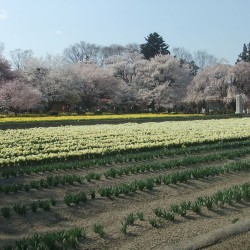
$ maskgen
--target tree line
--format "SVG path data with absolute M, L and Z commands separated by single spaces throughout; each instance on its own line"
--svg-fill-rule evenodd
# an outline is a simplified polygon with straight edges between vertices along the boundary
M 0 112 L 18 112 L 31 111 L 35 112 L 62 111 L 68 111 L 82 113 L 86 111 L 94 111 L 99 110 L 117 112 L 141 112 L 146 110 L 163 111 L 170 110 L 177 106 L 182 106 L 184 112 L 189 112 L 196 105 L 201 104 L 205 107 L 208 102 L 216 100 L 228 105 L 234 101 L 236 94 L 242 94 L 246 100 L 250 95 L 250 44 L 244 44 L 242 53 L 240 53 L 235 65 L 229 65 L 223 59 L 219 59 L 209 54 L 205 51 L 198 51 L 192 54 L 184 48 L 173 48 L 171 54 L 168 45 L 158 33 L 154 32 L 146 36 L 144 44 L 129 44 L 125 46 L 118 45 L 100 46 L 81 41 L 70 46 L 64 50 L 62 55 L 50 55 L 40 58 L 35 57 L 32 51 L 17 49 L 10 52 L 10 62 L 2 55 L 3 44 L 0 44 Z

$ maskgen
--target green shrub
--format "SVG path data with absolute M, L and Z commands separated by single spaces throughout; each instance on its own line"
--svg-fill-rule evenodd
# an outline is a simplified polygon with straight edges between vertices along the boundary
M 203 204 L 208 208 L 206 209 L 211 210 L 213 206 L 214 202 L 214 201 L 213 197 L 204 196 L 206 197 L 203 198 Z
M 100 224 L 94 224 L 92 228 L 93 232 L 94 232 L 100 236 L 100 237 L 104 237 L 105 233 L 104 230 L 104 226 Z
M 121 231 L 124 232 L 122 233 L 126 235 L 127 233 L 127 231 L 128 225 L 126 221 L 121 221 L 122 226 Z
M 40 205 L 39 204 L 40 208 L 44 209 L 44 211 L 49 211 L 51 208 L 51 204 L 49 200 L 46 200 L 42 202 L 40 207 Z
M 141 221 L 144 221 L 144 213 L 142 212 L 138 212 L 137 214 L 137 218 Z
M 154 228 L 158 227 L 157 220 L 156 218 L 151 218 L 149 219 L 149 223 L 152 227 L 156 227 Z
M 90 193 L 91 199 L 95 199 L 96 195 L 96 191 L 95 190 L 91 190 Z
M 53 207 L 54 206 L 56 205 L 56 201 L 55 198 L 51 197 L 50 199 L 50 203 Z
M 153 211 L 157 217 L 162 217 L 163 212 L 161 208 L 160 207 L 156 207 L 158 208 L 153 209 Z
M 161 218 L 162 218 L 169 221 L 174 221 L 174 213 L 172 212 L 168 212 L 164 211 L 162 214 Z
M 192 203 L 191 206 L 190 205 L 192 211 L 198 214 L 201 213 L 201 203 L 198 201 L 196 201 Z
M 55 110 L 52 110 L 48 111 L 47 115 L 50 116 L 58 116 L 59 114 L 59 112 Z
M 77 115 L 85 115 L 86 113 L 87 112 L 83 110 L 79 110 L 75 113 L 77 113 Z
M 30 189 L 30 185 L 28 184 L 24 184 L 24 189 L 27 193 Z
M 86 202 L 87 200 L 87 196 L 85 192 L 81 192 L 78 194 L 80 202 Z
M 137 218 L 136 217 L 133 213 L 131 213 L 127 215 L 128 216 L 124 218 L 126 223 L 128 224 L 126 225 L 131 225 L 135 223 L 133 222 L 135 222 Z
M 38 202 L 34 202 L 30 204 L 31 209 L 35 214 L 39 206 Z
M 6 218 L 10 217 L 10 207 L 5 207 L 1 208 L 1 214 Z
M 15 203 L 13 207 L 14 211 L 18 214 L 21 215 L 25 215 L 27 211 L 27 207 L 24 205 L 18 204 L 20 203 Z

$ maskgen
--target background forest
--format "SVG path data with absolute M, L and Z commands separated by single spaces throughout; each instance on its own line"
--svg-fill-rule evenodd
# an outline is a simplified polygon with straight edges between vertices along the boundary
M 118 45 L 102 46 L 81 41 L 72 45 L 65 49 L 62 55 L 50 55 L 40 58 L 35 57 L 32 51 L 17 49 L 10 52 L 10 59 L 8 60 L 3 56 L 4 44 L 1 44 L 0 53 L 0 111 L 6 113 L 13 112 L 17 113 L 26 112 L 35 112 L 56 114 L 58 112 L 71 112 L 82 114 L 87 111 L 100 112 L 137 112 L 154 111 L 181 112 L 188 113 L 201 112 L 202 108 L 208 111 L 213 104 L 220 110 L 227 108 L 234 110 L 235 97 L 238 93 L 243 95 L 245 101 L 249 101 L 250 91 L 250 44 L 243 44 L 243 50 L 236 59 L 235 65 L 230 65 L 223 59 L 217 58 L 204 51 L 197 51 L 191 54 L 186 48 L 174 47 L 170 50 L 169 46 L 158 33 L 154 32 L 146 36 L 144 44 L 129 44 L 125 46 Z

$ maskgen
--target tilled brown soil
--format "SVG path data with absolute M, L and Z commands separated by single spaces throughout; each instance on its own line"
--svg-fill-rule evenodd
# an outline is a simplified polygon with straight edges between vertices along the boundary
M 250 217 L 250 203 L 245 202 L 235 203 L 230 206 L 226 205 L 222 208 L 216 207 L 210 211 L 203 207 L 200 216 L 189 210 L 186 217 L 177 216 L 174 222 L 162 220 L 157 221 L 159 227 L 155 228 L 150 225 L 148 220 L 155 217 L 153 209 L 157 207 L 168 209 L 171 204 L 175 204 L 184 201 L 191 201 L 201 196 L 208 196 L 213 194 L 217 191 L 247 182 L 250 182 L 250 172 L 236 172 L 198 180 L 194 180 L 167 186 L 164 185 L 158 186 L 151 191 L 137 191 L 126 196 L 122 195 L 116 198 L 109 198 L 97 196 L 95 200 L 88 200 L 85 204 L 67 206 L 63 201 L 64 193 L 75 193 L 80 191 L 84 191 L 88 194 L 91 189 L 97 189 L 104 186 L 111 185 L 116 185 L 125 182 L 159 175 L 190 168 L 189 166 L 176 169 L 153 172 L 146 172 L 143 174 L 138 174 L 106 179 L 104 177 L 99 181 L 94 181 L 90 183 L 77 184 L 38 190 L 32 190 L 28 192 L 20 192 L 7 195 L 0 193 L 0 207 L 8 206 L 12 207 L 15 202 L 20 202 L 24 204 L 28 204 L 39 199 L 47 199 L 52 196 L 58 201 L 55 207 L 52 207 L 51 211 L 46 212 L 40 209 L 35 213 L 30 211 L 25 215 L 21 216 L 16 214 L 12 211 L 11 218 L 5 218 L 0 215 L 0 246 L 3 246 L 21 238 L 30 236 L 35 233 L 41 233 L 75 227 L 85 227 L 87 231 L 87 238 L 79 242 L 78 249 L 163 249 L 166 245 L 170 245 L 189 238 L 209 232 L 216 229 Z M 212 248 L 217 246 L 209 247 L 212 249 L 247 249 L 250 241 L 250 237 L 242 235 L 227 240 L 231 243 L 223 242 L 222 248 Z M 122 226 L 121 221 L 130 213 L 137 213 L 144 212 L 145 221 L 136 220 L 135 224 L 128 226 L 128 234 L 124 235 L 121 230 Z M 29 176 L 19 177 L 15 178 L 3 179 L 5 184 L 10 184 L 19 179 L 25 182 L 38 179 L 51 174 L 50 172 L 42 175 L 33 174 Z M 104 225 L 105 235 L 102 239 L 92 231 L 92 226 L 96 223 Z M 232 162 L 240 159 L 227 160 L 222 163 L 217 162 L 193 167 L 201 167 L 221 165 L 226 162 Z M 73 174 L 86 175 L 86 170 L 68 172 L 60 171 L 55 174 Z M 103 168 L 94 168 L 88 171 L 99 172 L 104 172 Z M 239 243 L 239 237 L 243 237 L 244 241 Z M 230 245 L 237 248 L 225 248 Z M 104 169 L 116 166 L 112 165 Z M 248 156 L 243 159 L 249 159 Z
M 250 248 L 250 231 L 247 232 L 243 234 L 228 238 L 228 239 L 218 243 L 218 244 L 205 248 L 207 250 L 225 250 L 234 249 L 249 250 Z

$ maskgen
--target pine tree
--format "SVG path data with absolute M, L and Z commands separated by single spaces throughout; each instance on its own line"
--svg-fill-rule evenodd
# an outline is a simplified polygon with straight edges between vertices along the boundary
M 250 43 L 248 43 L 248 55 L 247 62 L 250 62 Z
M 199 69 L 199 68 L 195 63 L 193 60 L 190 62 L 188 62 L 189 66 L 192 71 L 191 72 L 192 75 L 196 75 Z
M 243 50 L 242 53 L 238 56 L 239 58 L 238 57 L 237 62 L 243 61 L 248 62 L 250 62 L 250 42 L 247 46 L 244 42 L 243 46 Z
M 155 57 L 155 55 L 161 54 L 165 55 L 170 53 L 168 49 L 169 45 L 166 44 L 163 39 L 158 33 L 154 32 L 155 33 L 150 33 L 148 37 L 144 39 L 148 42 L 145 43 L 140 45 L 141 53 L 144 55 L 145 59 L 149 59 Z

